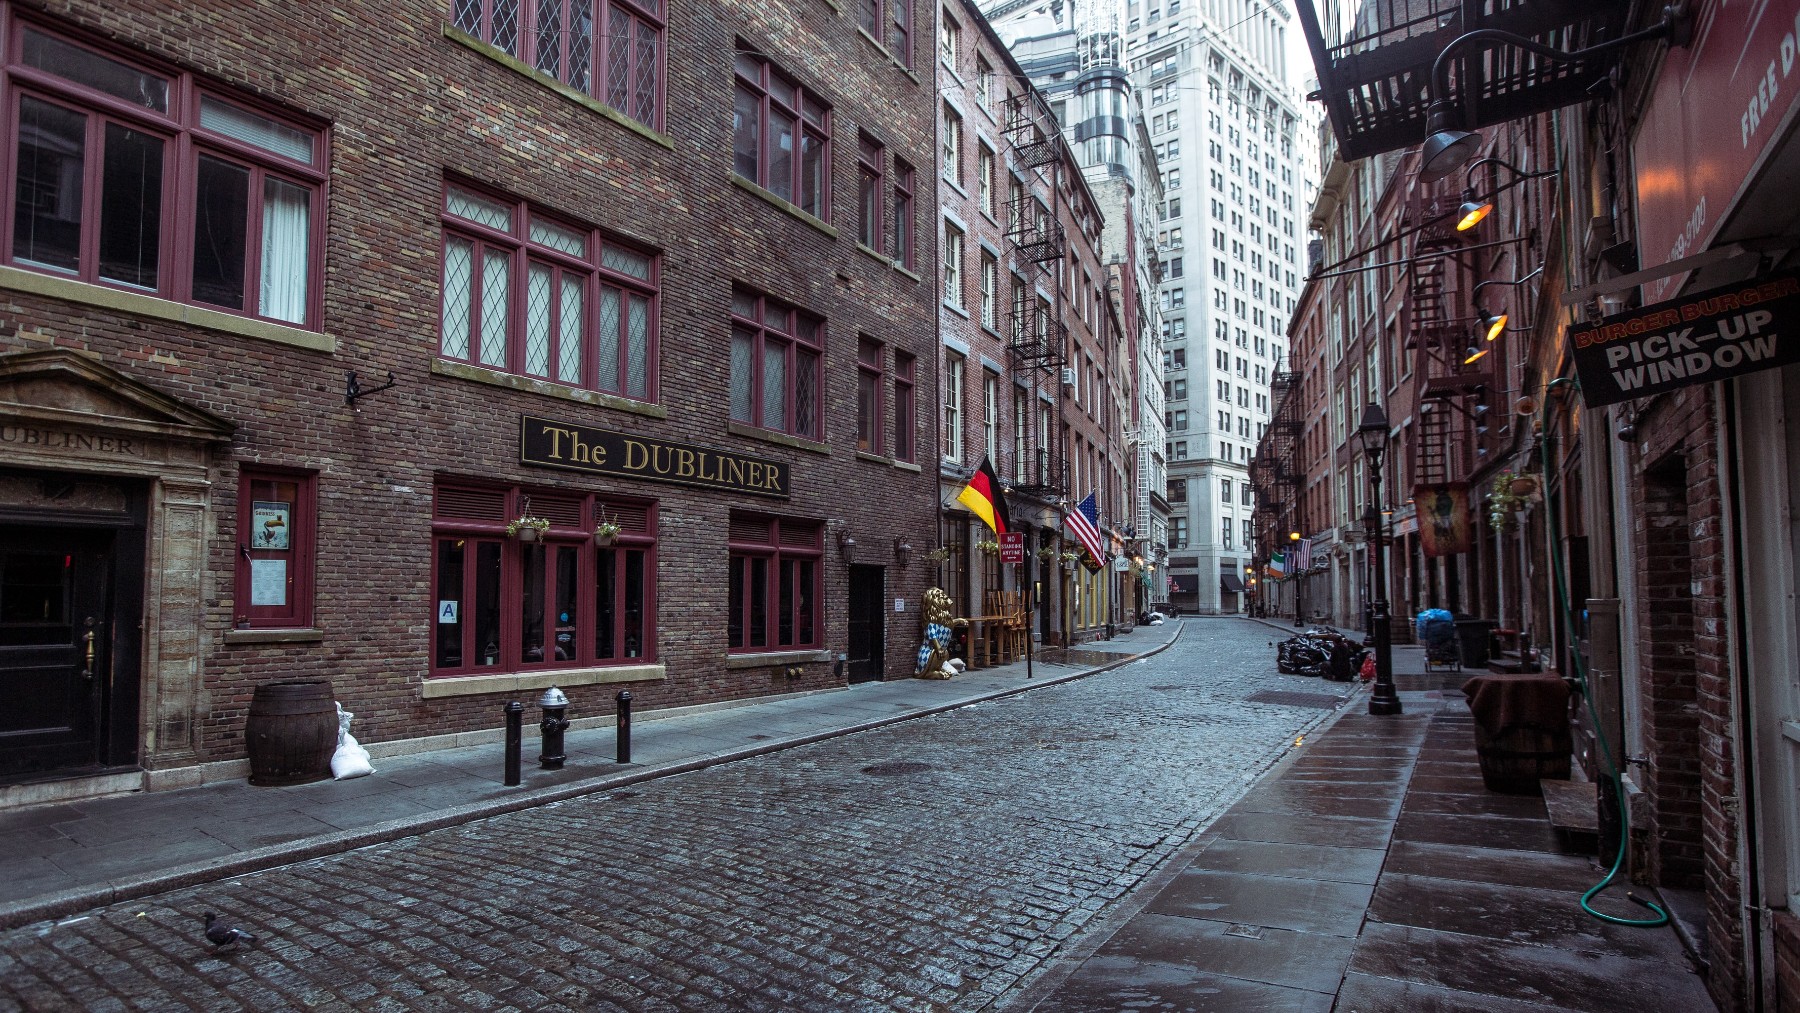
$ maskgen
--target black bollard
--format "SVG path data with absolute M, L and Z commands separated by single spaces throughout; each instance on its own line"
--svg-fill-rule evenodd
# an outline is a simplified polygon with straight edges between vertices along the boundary
M 540 767 L 552 771 L 562 769 L 565 761 L 565 733 L 570 723 L 566 716 L 569 702 L 565 694 L 554 686 L 546 690 L 538 702 L 543 714 L 540 724 L 541 744 Z
M 615 698 L 617 703 L 616 734 L 617 749 L 616 758 L 619 764 L 629 764 L 631 760 L 631 716 L 632 696 L 629 691 L 620 691 Z
M 504 785 L 509 786 L 517 786 L 521 784 L 522 721 L 523 704 L 514 700 L 504 706 L 506 724 Z

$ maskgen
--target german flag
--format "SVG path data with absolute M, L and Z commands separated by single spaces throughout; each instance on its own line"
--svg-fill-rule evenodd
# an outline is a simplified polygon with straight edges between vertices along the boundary
M 1009 531 L 1009 517 L 1000 482 L 988 459 L 985 455 L 968 483 L 958 494 L 956 499 L 987 524 L 998 535 Z

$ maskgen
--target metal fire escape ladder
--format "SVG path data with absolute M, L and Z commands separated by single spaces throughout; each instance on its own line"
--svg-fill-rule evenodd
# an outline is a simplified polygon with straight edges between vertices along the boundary
M 1046 306 L 1030 289 L 1012 306 L 1007 362 L 1016 385 L 1026 388 L 1030 403 L 1026 406 L 1025 463 L 1015 462 L 1015 490 L 1049 501 L 1060 497 L 1066 468 L 1060 448 L 1062 417 L 1061 375 L 1066 361 L 1067 327 L 1060 321 L 1061 285 L 1055 264 L 1067 255 L 1066 235 L 1054 209 L 1061 174 L 1059 166 L 1061 136 L 1049 108 L 1034 88 L 1006 100 L 1004 132 L 1013 144 L 1015 159 L 1025 168 L 1052 167 L 1046 179 L 1052 203 L 1048 206 L 1025 187 L 1007 203 L 1006 235 L 1021 261 L 1036 265 L 1055 288 L 1055 303 Z M 1046 433 L 1040 425 L 1039 393 L 1048 393 L 1056 407 Z
M 1451 222 L 1457 198 L 1446 194 L 1426 194 L 1409 200 L 1406 216 L 1409 224 L 1430 223 L 1415 236 L 1408 294 L 1411 321 L 1406 348 L 1416 356 L 1420 382 L 1413 479 L 1416 485 L 1437 484 L 1463 477 L 1457 452 L 1461 430 L 1462 401 L 1489 383 L 1487 355 L 1467 363 L 1467 350 L 1473 341 L 1473 321 L 1452 311 L 1462 292 L 1462 265 L 1452 253 L 1462 244 Z

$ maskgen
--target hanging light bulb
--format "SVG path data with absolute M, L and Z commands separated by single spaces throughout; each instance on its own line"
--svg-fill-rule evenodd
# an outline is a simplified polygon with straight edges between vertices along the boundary
M 1454 228 L 1459 232 L 1467 231 L 1473 228 L 1483 220 L 1495 209 L 1491 199 L 1477 200 L 1472 187 L 1464 191 L 1463 200 L 1459 207 L 1457 223 Z

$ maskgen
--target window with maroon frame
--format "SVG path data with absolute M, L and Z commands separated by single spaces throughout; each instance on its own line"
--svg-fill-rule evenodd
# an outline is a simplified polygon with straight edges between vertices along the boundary
M 238 488 L 234 626 L 244 629 L 308 627 L 313 623 L 316 478 L 314 473 L 247 467 L 240 468 Z
M 662 126 L 662 90 L 665 28 L 662 0 L 450 0 L 454 26 L 654 129 Z
M 916 174 L 912 164 L 896 157 L 894 171 L 894 194 L 895 216 L 892 255 L 896 262 L 908 270 L 915 269 L 915 222 L 914 197 Z
M 867 453 L 882 454 L 884 447 L 883 416 L 885 406 L 883 402 L 883 346 L 878 342 L 864 338 L 859 341 L 857 401 L 858 417 L 857 449 Z
M 518 201 L 491 195 L 458 183 L 447 184 L 442 219 L 444 232 L 440 356 L 472 364 L 648 402 L 657 399 L 657 308 L 658 258 L 591 229 L 558 219 Z
M 883 172 L 885 165 L 885 150 L 881 144 L 865 134 L 859 136 L 859 193 L 858 242 L 874 251 L 882 249 L 884 242 L 885 211 L 883 197 Z
M 740 41 L 735 63 L 736 79 L 734 94 L 734 172 L 823 221 L 828 218 L 829 192 L 830 106 L 756 53 L 742 51 L 747 44 Z
M 780 301 L 743 288 L 734 288 L 732 298 L 731 379 L 731 419 L 812 440 L 821 439 L 821 378 L 824 323 L 820 318 Z
M 466 484 L 440 484 L 435 491 L 433 530 L 433 598 L 432 675 L 454 675 L 651 663 L 655 657 L 656 506 L 651 502 L 563 492 Z M 527 514 L 551 521 L 548 531 L 529 540 L 505 535 L 508 521 Z M 594 532 L 603 521 L 618 525 L 619 534 L 603 537 Z
M 733 514 L 729 521 L 728 616 L 728 647 L 732 653 L 817 648 L 821 639 L 822 566 L 821 561 L 822 525 L 815 521 Z
M 904 67 L 912 67 L 912 0 L 859 0 L 858 18 L 860 26 L 873 38 L 884 45 Z
M 915 436 L 915 403 L 916 359 L 911 354 L 896 351 L 894 357 L 894 418 L 893 455 L 897 461 L 912 462 L 916 461 Z
M 321 192 L 329 168 L 324 134 L 171 68 L 133 58 L 20 19 L 5 42 L 6 181 L 14 197 L 4 208 L 0 232 L 12 237 L 6 261 L 14 266 L 317 330 L 324 211 Z

